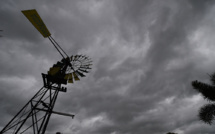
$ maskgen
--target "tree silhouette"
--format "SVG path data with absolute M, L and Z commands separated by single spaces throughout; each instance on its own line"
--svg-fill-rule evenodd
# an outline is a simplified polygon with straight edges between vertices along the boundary
M 200 119 L 201 120 L 206 123 L 211 125 L 213 118 L 214 120 L 215 110 L 215 103 L 210 103 L 212 102 L 210 101 L 215 101 L 215 73 L 214 73 L 210 76 L 210 80 L 212 84 L 210 85 L 202 82 L 196 81 L 198 80 L 192 81 L 192 85 L 194 89 L 198 91 L 200 93 L 201 93 L 204 98 L 210 102 L 209 104 L 207 104 L 200 108 L 199 113 L 199 115 L 198 115 Z
M 168 132 L 167 134 L 178 134 L 176 133 Z

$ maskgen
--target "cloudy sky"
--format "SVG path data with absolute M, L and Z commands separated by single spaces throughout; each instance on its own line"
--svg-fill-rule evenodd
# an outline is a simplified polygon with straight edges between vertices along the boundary
M 60 93 L 54 109 L 57 111 L 76 114 L 75 119 L 57 115 L 52 115 L 47 131 L 47 134 L 59 131 L 65 134 L 162 134 L 169 132 L 175 132 L 181 134 L 210 134 L 215 133 L 214 127 L 215 123 L 210 126 L 205 124 L 198 119 L 198 109 L 207 102 L 200 94 L 193 90 L 190 83 L 196 79 L 204 82 L 208 82 L 209 77 L 207 73 L 212 74 L 215 70 L 214 47 L 215 37 L 215 1 L 211 0 L 118 0 L 87 0 L 59 1 L 55 0 L 49 1 L 21 0 L 17 1 L 9 0 L 0 0 L 0 29 L 4 30 L 0 32 L 0 53 L 0 128 L 4 127 L 9 121 L 39 89 L 43 86 L 41 73 L 46 73 L 51 66 L 62 58 L 57 52 L 48 39 L 42 37 L 21 12 L 21 10 L 36 9 L 42 18 L 54 38 L 66 51 L 69 55 L 84 54 L 92 58 L 93 62 L 92 70 L 86 77 L 75 83 L 67 86 L 68 90 L 67 93 Z

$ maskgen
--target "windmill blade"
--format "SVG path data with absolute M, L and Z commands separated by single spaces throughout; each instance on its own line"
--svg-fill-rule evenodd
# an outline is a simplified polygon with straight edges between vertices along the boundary
M 83 55 L 81 55 L 80 59 L 85 61 L 89 58 L 87 56 Z
M 93 68 L 82 66 L 81 65 L 80 69 L 91 69 Z
M 91 69 L 90 66 L 80 66 L 80 68 L 85 69 Z
M 79 55 L 79 59 L 82 60 L 84 60 L 85 56 L 83 55 Z
M 75 55 L 74 58 L 74 60 L 77 60 L 78 56 L 79 55 Z
M 80 80 L 74 71 L 73 74 L 75 81 L 79 81 Z
M 68 83 L 73 83 L 73 78 L 71 77 L 68 81 Z
M 82 58 L 85 59 L 88 57 L 85 55 L 83 55 Z
M 81 55 L 78 55 L 78 59 L 81 59 Z
M 90 73 L 86 70 L 83 70 L 79 68 L 78 70 L 83 71 L 81 72 Z
M 67 74 L 65 75 L 64 79 L 68 80 L 69 83 L 73 83 L 73 80 L 72 73 Z
M 82 66 L 88 65 L 89 66 L 94 65 L 90 62 L 82 62 Z
M 82 57 L 82 55 L 77 55 L 77 59 L 81 59 Z
M 84 63 L 88 63 L 89 64 L 93 62 L 94 61 L 89 60 L 84 62 Z
M 73 83 L 73 80 L 72 73 L 68 73 L 70 74 L 66 74 L 64 78 L 64 79 L 68 80 L 68 83 Z
M 68 80 L 70 78 L 70 74 L 66 74 L 64 77 L 65 80 Z
M 83 59 L 84 55 L 80 55 L 80 58 Z
M 85 77 L 85 75 L 77 70 L 75 71 L 79 76 L 84 77 Z
M 88 67 L 84 67 L 87 69 L 93 69 L 89 67 Z
M 82 57 L 82 61 L 83 60 L 87 62 L 90 60 L 88 57 Z
M 30 9 L 32 10 L 23 10 L 22 12 L 26 17 L 32 24 L 43 36 L 45 38 L 49 37 L 51 35 L 49 31 L 41 18 L 35 9 Z
M 82 66 L 87 66 L 87 67 L 92 65 L 94 64 L 82 64 Z
M 88 63 L 83 63 L 82 66 L 92 66 L 94 64 Z
M 72 62 L 79 61 L 80 61 L 79 58 L 81 58 L 77 55 L 73 56 L 73 59 L 71 60 Z
M 88 59 L 90 57 L 85 57 L 85 59 Z
M 81 67 L 89 68 L 90 69 L 89 67 L 92 65 L 81 65 Z

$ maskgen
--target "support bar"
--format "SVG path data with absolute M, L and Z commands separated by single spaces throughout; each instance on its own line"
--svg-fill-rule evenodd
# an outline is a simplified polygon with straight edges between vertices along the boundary
M 65 113 L 53 111 L 50 112 L 56 114 L 60 115 L 72 117 L 73 120 L 75 115 L 66 113 Z M 45 112 L 49 112 L 51 111 L 43 109 L 37 108 L 35 109 L 40 110 Z

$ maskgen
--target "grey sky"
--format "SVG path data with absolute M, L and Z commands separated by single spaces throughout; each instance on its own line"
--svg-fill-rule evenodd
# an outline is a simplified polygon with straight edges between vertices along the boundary
M 207 73 L 213 73 L 215 64 L 214 60 L 215 8 L 215 1 L 209 0 L 132 0 L 87 0 L 59 1 L 55 0 L 49 1 L 22 0 L 18 1 L 5 0 L 0 0 L 0 29 L 4 29 L 0 33 L 3 37 L 0 38 L 0 86 L 1 93 L 0 96 L 0 128 L 2 128 L 18 111 L 42 86 L 42 80 L 41 73 L 46 73 L 51 66 L 62 58 L 48 40 L 43 38 L 40 34 L 30 23 L 21 12 L 21 10 L 36 9 L 45 23 L 54 38 L 66 51 L 69 55 L 84 54 L 92 58 L 93 62 L 93 66 L 91 71 L 87 76 L 80 81 L 68 86 L 68 92 L 60 94 L 54 109 L 58 111 L 77 114 L 74 120 L 69 118 L 56 115 L 52 115 L 47 131 L 47 133 L 51 133 L 59 131 L 66 134 L 144 134 L 164 134 L 168 132 L 176 132 L 180 134 L 198 134 L 215 133 L 214 124 L 210 126 L 203 123 L 197 118 L 198 110 L 206 101 L 196 92 L 192 88 L 190 84 L 192 80 L 200 80 L 208 83 L 208 77 Z

